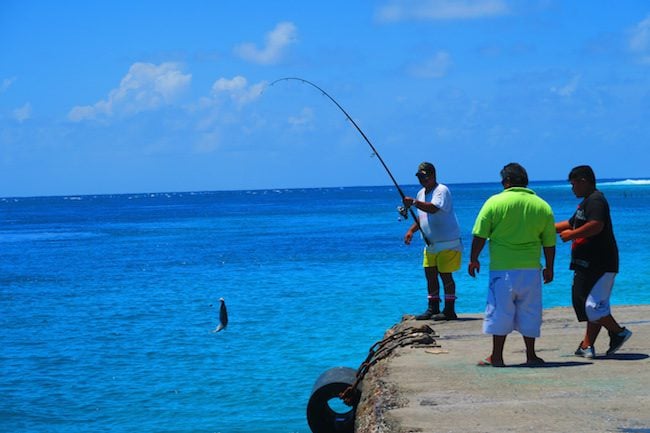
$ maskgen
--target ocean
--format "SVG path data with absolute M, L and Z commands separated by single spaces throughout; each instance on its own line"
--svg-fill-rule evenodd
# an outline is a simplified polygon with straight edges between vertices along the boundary
M 309 432 L 305 411 L 314 383 L 323 371 L 336 366 L 358 368 L 373 344 L 405 314 L 419 313 L 426 308 L 426 287 L 421 265 L 422 241 L 405 246 L 402 238 L 412 221 L 398 221 L 399 195 L 393 186 L 17 198 L 0 198 L 0 432 L 185 432 L 262 433 Z M 650 286 L 650 180 L 611 180 L 598 183 L 610 202 L 622 262 L 612 298 L 615 313 L 616 305 L 649 303 Z M 466 274 L 473 221 L 484 200 L 501 189 L 498 183 L 450 185 L 465 247 L 461 271 L 456 273 L 458 313 L 480 313 L 484 308 L 488 269 L 487 248 L 481 256 L 483 272 L 474 280 Z M 544 287 L 544 307 L 570 306 L 569 244 L 558 243 L 555 281 Z M 578 203 L 566 181 L 530 183 L 532 188 L 553 207 L 557 221 L 569 218 Z M 226 300 L 230 320 L 227 330 L 214 334 L 220 297 Z M 403 186 L 408 196 L 416 194 L 417 185 Z

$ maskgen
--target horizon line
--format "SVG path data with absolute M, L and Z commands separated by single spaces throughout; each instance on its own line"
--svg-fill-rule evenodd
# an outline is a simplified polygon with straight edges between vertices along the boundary
M 88 193 L 72 194 L 56 194 L 0 196 L 0 201 L 35 198 L 62 198 L 85 197 L 137 195 L 192 194 L 203 194 L 225 192 L 249 192 L 272 191 L 303 190 L 342 189 L 365 188 L 397 188 L 392 184 L 386 184 L 382 185 L 364 185 L 342 186 L 323 186 L 301 187 L 280 187 L 258 188 L 230 189 L 200 190 L 155 191 L 125 192 Z M 612 183 L 622 185 L 650 185 L 650 176 L 638 178 L 605 178 L 597 181 L 597 185 L 604 185 L 612 186 Z M 478 185 L 501 184 L 496 180 L 487 182 L 483 181 L 443 183 L 446 185 Z M 529 184 L 538 184 L 547 183 L 566 182 L 566 179 L 556 179 L 552 180 L 542 180 L 530 181 Z M 410 184 L 406 183 L 399 186 L 420 186 L 416 183 Z M 631 182 L 626 184 L 623 182 Z

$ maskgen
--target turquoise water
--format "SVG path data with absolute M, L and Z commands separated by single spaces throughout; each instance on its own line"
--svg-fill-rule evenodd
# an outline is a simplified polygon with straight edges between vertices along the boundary
M 398 193 L 391 187 L 348 188 L 24 198 L 0 198 L 0 396 L 0 431 L 43 432 L 309 432 L 304 411 L 314 382 L 323 371 L 335 366 L 359 367 L 370 347 L 404 314 L 423 311 L 426 300 L 420 244 L 404 245 L 401 239 L 411 222 L 397 222 Z M 650 292 L 650 181 L 612 181 L 600 184 L 610 202 L 621 255 L 621 267 L 613 297 L 614 305 L 648 303 Z M 474 280 L 465 274 L 473 220 L 483 200 L 500 189 L 500 184 L 450 184 L 466 247 L 462 271 L 456 274 L 459 313 L 471 313 L 483 310 L 487 280 L 487 252 L 482 255 L 484 273 Z M 544 307 L 570 305 L 569 244 L 558 246 L 556 280 L 544 289 Z M 544 182 L 530 185 L 554 207 L 557 220 L 569 218 L 578 202 L 565 182 Z M 231 320 L 227 330 L 214 335 L 219 297 L 226 299 Z M 409 185 L 403 189 L 413 195 L 418 187 Z

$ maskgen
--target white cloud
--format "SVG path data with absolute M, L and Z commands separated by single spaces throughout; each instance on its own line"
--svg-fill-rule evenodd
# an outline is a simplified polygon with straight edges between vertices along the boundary
M 249 103 L 260 97 L 266 85 L 265 81 L 249 86 L 246 78 L 242 76 L 236 76 L 232 79 L 220 78 L 216 80 L 212 87 L 212 95 L 217 98 L 224 94 L 228 96 L 236 105 L 240 107 Z
M 389 3 L 379 8 L 376 14 L 377 19 L 382 22 L 395 22 L 413 20 L 460 20 L 486 18 L 506 15 L 510 13 L 510 8 L 504 0 L 391 0 Z
M 198 131 L 211 131 L 219 125 L 231 124 L 236 123 L 241 113 L 239 109 L 259 98 L 267 84 L 264 80 L 256 84 L 249 84 L 247 79 L 242 76 L 236 76 L 232 78 L 219 78 L 213 84 L 209 95 L 200 98 L 197 103 L 188 107 L 189 112 L 191 112 L 196 120 L 196 126 Z M 205 150 L 210 146 L 202 144 L 200 147 Z
M 578 87 L 581 77 L 580 75 L 575 75 L 570 81 L 570 82 L 563 86 L 559 87 L 551 87 L 551 92 L 563 97 L 569 97 L 573 95 L 576 91 Z
M 19 122 L 21 123 L 31 118 L 32 112 L 32 108 L 30 103 L 27 103 L 22 106 L 14 110 L 13 111 L 13 118 Z
M 247 81 L 245 77 L 237 76 L 229 80 L 225 78 L 221 78 L 215 81 L 212 87 L 213 92 L 217 93 L 222 92 L 227 92 L 238 91 L 246 87 Z
M 110 91 L 107 99 L 99 101 L 93 105 L 85 106 L 76 106 L 68 114 L 69 119 L 76 122 L 89 119 L 95 119 L 101 117 L 110 117 L 118 115 L 133 115 L 143 111 L 151 111 L 170 104 L 189 86 L 191 79 L 191 74 L 183 74 L 178 64 L 172 63 L 163 63 L 159 65 L 148 63 L 135 63 L 130 68 L 127 74 L 121 81 L 119 87 Z
M 6 78 L 1 81 L 3 82 L 0 82 L 0 93 L 2 93 L 6 91 L 13 83 L 16 79 L 15 77 L 10 77 L 12 78 Z
M 258 48 L 254 43 L 243 43 L 235 47 L 235 53 L 245 60 L 260 64 L 270 64 L 277 63 L 281 58 L 287 46 L 296 41 L 297 33 L 297 28 L 292 22 L 281 22 L 270 32 L 266 35 L 264 47 Z
M 420 64 L 410 67 L 409 71 L 413 76 L 421 78 L 440 78 L 446 75 L 452 63 L 450 55 L 444 51 L 439 51 L 433 56 Z
M 650 63 L 650 15 L 629 31 L 629 38 L 628 45 L 630 50 L 640 56 L 640 60 L 644 63 Z

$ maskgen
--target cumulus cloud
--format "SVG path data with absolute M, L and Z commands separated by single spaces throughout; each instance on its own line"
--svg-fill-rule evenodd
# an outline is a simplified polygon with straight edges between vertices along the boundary
M 26 120 L 30 119 L 32 114 L 32 108 L 30 103 L 27 103 L 22 106 L 14 110 L 13 111 L 13 118 L 19 122 L 20 123 L 24 122 Z
M 292 22 L 280 22 L 273 30 L 266 34 L 265 41 L 265 46 L 258 48 L 254 43 L 243 43 L 235 47 L 235 53 L 245 60 L 264 65 L 276 63 L 280 60 L 285 51 L 288 46 L 296 41 L 297 33 L 297 28 Z
M 640 56 L 641 61 L 645 63 L 650 63 L 650 15 L 629 31 L 629 38 L 628 45 L 630 50 L 634 53 Z
M 446 75 L 452 63 L 450 55 L 444 51 L 438 51 L 435 55 L 421 63 L 410 67 L 409 71 L 412 76 L 423 78 L 440 78 Z
M 242 76 L 235 76 L 233 79 L 221 78 L 215 81 L 212 87 L 212 95 L 217 98 L 225 95 L 238 106 L 240 107 L 249 103 L 260 97 L 264 88 L 266 87 L 266 82 L 263 81 L 259 83 L 249 85 L 247 79 Z
M 163 63 L 159 65 L 148 63 L 135 63 L 130 68 L 128 72 L 121 81 L 118 87 L 110 91 L 107 98 L 99 101 L 93 105 L 74 107 L 68 114 L 69 119 L 76 122 L 104 117 L 106 118 L 118 115 L 127 116 L 136 114 L 140 112 L 154 110 L 170 104 L 189 86 L 191 79 L 191 74 L 184 74 L 176 63 Z
M 504 0 L 391 0 L 377 10 L 376 17 L 380 22 L 393 22 L 417 20 L 425 21 L 444 20 L 461 20 L 486 18 L 506 15 L 510 13 L 510 8 Z

